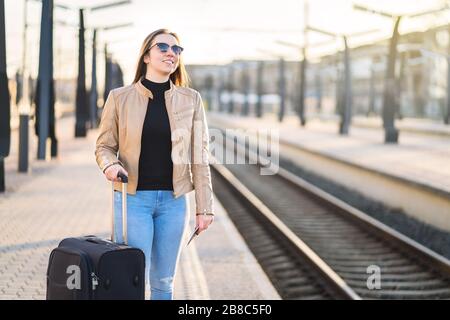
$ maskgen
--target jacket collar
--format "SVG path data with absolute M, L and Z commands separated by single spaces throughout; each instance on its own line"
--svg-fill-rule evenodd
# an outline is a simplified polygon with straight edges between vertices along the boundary
M 135 87 L 139 93 L 148 98 L 153 99 L 153 95 L 151 91 L 144 86 L 141 81 L 144 77 L 143 75 L 135 84 Z M 165 92 L 165 96 L 167 95 L 172 96 L 176 89 L 176 86 L 169 77 L 170 87 L 170 89 Z

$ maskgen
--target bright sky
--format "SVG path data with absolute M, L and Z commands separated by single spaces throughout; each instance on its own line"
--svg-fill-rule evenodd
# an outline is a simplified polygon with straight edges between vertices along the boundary
M 268 52 L 284 55 L 288 59 L 299 59 L 298 50 L 277 44 L 276 39 L 299 44 L 303 42 L 304 0 L 173 0 L 169 2 L 160 1 L 134 0 L 132 4 L 95 12 L 85 12 L 85 22 L 88 27 L 113 25 L 132 22 L 133 26 L 99 34 L 99 47 L 103 51 L 103 43 L 107 41 L 115 59 L 121 64 L 125 75 L 125 82 L 129 82 L 132 78 L 139 49 L 143 40 L 151 31 L 163 27 L 173 30 L 180 36 L 182 46 L 186 49 L 183 53 L 185 64 L 219 64 L 226 63 L 234 59 L 251 59 L 272 58 Z M 352 38 L 350 46 L 389 36 L 393 25 L 391 20 L 352 9 L 352 4 L 356 3 L 397 14 L 410 13 L 442 7 L 445 0 L 309 0 L 309 24 L 318 28 L 340 33 L 351 33 L 379 29 L 368 36 Z M 6 19 L 8 72 L 10 77 L 21 64 L 23 19 L 23 0 L 6 0 Z M 54 35 L 55 69 L 56 76 L 71 77 L 76 74 L 78 42 L 76 28 L 57 26 Z M 29 10 L 28 19 L 30 24 L 27 54 L 35 74 L 37 72 L 39 31 L 41 4 L 35 1 L 29 1 Z M 423 30 L 430 26 L 448 23 L 450 16 L 447 12 L 420 18 L 403 20 L 400 31 Z M 91 6 L 107 3 L 112 0 L 55 0 L 55 3 L 64 4 L 74 7 Z M 55 9 L 54 18 L 75 24 L 78 22 L 78 12 Z M 331 45 L 311 50 L 311 54 L 317 56 L 338 46 L 340 42 L 333 42 Z M 330 38 L 309 32 L 308 41 L 312 43 L 321 42 Z M 91 60 L 91 51 L 87 47 L 86 54 L 87 69 Z M 86 32 L 86 45 L 90 46 L 91 32 Z

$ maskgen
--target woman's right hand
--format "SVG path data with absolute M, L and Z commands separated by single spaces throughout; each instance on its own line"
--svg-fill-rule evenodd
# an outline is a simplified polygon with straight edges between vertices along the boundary
M 121 178 L 117 176 L 120 171 L 128 177 L 128 173 L 122 166 L 118 164 L 114 164 L 106 169 L 104 173 L 106 177 L 109 181 L 121 182 Z

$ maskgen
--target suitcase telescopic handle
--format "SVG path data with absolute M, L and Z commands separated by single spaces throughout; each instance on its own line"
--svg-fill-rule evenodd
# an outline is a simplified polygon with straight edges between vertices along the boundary
M 117 175 L 118 178 L 121 178 L 121 182 L 124 183 L 128 183 L 128 176 L 126 176 L 123 172 L 119 171 Z
M 124 244 L 128 244 L 127 231 L 127 193 L 128 177 L 123 173 L 120 170 L 116 176 L 121 178 L 122 186 L 122 233 Z M 114 210 L 115 206 L 114 197 L 114 182 L 112 182 L 112 215 L 111 219 L 112 223 L 111 234 L 111 240 L 116 243 L 116 239 L 114 231 L 115 229 L 115 217 Z

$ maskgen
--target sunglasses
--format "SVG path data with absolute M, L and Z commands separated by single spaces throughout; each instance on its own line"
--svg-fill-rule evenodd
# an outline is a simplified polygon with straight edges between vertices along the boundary
M 176 45 L 170 46 L 169 44 L 165 43 L 155 43 L 155 44 L 151 46 L 148 50 L 150 50 L 155 46 L 157 46 L 162 53 L 166 53 L 171 47 L 172 52 L 176 55 L 180 55 L 184 49 L 180 46 Z

